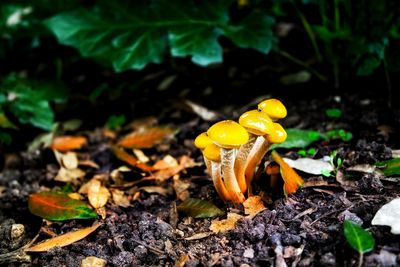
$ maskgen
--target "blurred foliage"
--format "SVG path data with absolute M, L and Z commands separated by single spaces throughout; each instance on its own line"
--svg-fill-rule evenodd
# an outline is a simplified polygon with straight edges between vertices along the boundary
M 0 140 L 10 141 L 9 133 L 16 130 L 20 124 L 29 124 L 44 129 L 50 129 L 55 117 L 51 105 L 56 99 L 67 98 L 66 90 L 55 98 L 49 95 L 52 90 L 59 92 L 70 79 L 63 74 L 81 62 L 87 62 L 91 59 L 99 63 L 98 68 L 112 73 L 144 70 L 148 65 L 171 62 L 175 58 L 187 58 L 197 65 L 202 66 L 223 62 L 224 52 L 234 56 L 240 49 L 249 49 L 263 53 L 266 62 L 269 53 L 286 58 L 323 81 L 334 82 L 338 87 L 341 80 L 350 80 L 355 76 L 370 76 L 380 69 L 388 75 L 391 71 L 400 71 L 400 50 L 398 45 L 400 38 L 400 2 L 396 0 L 375 1 L 371 0 L 267 0 L 236 1 L 232 0 L 207 1 L 172 1 L 163 0 L 141 1 L 45 0 L 29 1 L 5 0 L 0 2 Z M 92 88 L 93 92 L 90 96 L 93 101 L 103 96 L 103 92 L 121 90 L 127 87 L 122 83 L 112 87 L 99 83 Z M 109 120 L 112 127 L 119 122 L 113 118 Z M 141 85 L 139 80 L 133 87 Z M 14 100 L 13 93 L 18 96 Z M 57 81 L 56 87 L 52 81 Z

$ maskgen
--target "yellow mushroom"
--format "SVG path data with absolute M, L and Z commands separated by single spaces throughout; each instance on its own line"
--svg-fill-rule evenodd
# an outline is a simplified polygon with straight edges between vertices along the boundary
M 234 168 L 235 150 L 248 141 L 248 134 L 246 130 L 239 124 L 231 120 L 226 120 L 217 123 L 210 127 L 207 132 L 208 136 L 212 139 L 215 144 L 220 147 L 221 151 L 221 169 L 224 180 L 225 185 L 231 197 L 231 200 L 235 203 L 242 203 L 246 200 L 239 186 L 234 172 Z
M 213 183 L 216 190 L 221 199 L 225 201 L 229 201 L 231 199 L 229 193 L 226 188 L 221 176 L 221 164 L 220 149 L 217 145 L 213 144 L 210 144 L 204 149 L 203 154 L 206 160 L 207 159 L 211 164 L 211 170 L 210 174 L 212 178 Z
M 270 117 L 265 113 L 261 112 L 257 110 L 250 110 L 241 115 L 239 119 L 239 124 L 243 126 L 247 130 L 249 137 L 248 142 L 241 146 L 238 152 L 235 162 L 234 168 L 236 177 L 239 185 L 244 194 L 249 186 L 249 181 L 246 181 L 245 174 L 245 170 L 248 163 L 252 159 L 248 157 L 249 154 L 258 136 L 263 136 L 272 132 L 273 127 L 273 123 Z

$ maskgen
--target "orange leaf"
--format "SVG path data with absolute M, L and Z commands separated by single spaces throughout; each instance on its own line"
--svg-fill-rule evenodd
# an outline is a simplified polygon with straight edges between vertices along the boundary
M 134 167 L 140 168 L 142 170 L 146 172 L 150 172 L 154 169 L 152 167 L 140 162 L 132 155 L 131 155 L 125 151 L 123 149 L 116 146 L 112 146 L 112 152 L 113 150 L 115 156 L 120 160 L 125 162 Z
M 245 211 L 244 211 L 246 215 L 252 216 L 252 217 L 264 210 L 266 209 L 262 200 L 260 196 L 250 196 L 243 204 Z
M 32 247 L 27 248 L 25 251 L 30 252 L 44 252 L 56 247 L 63 247 L 71 244 L 84 238 L 97 229 L 101 224 L 95 224 L 95 225 L 75 231 L 64 234 L 47 240 Z
M 86 137 L 82 136 L 61 136 L 54 138 L 54 139 L 51 145 L 51 148 L 59 151 L 64 152 L 76 149 L 80 149 L 83 145 L 85 145 L 87 141 Z
M 227 219 L 221 220 L 216 220 L 212 221 L 211 226 L 208 228 L 214 233 L 225 232 L 234 229 L 237 221 L 243 218 L 244 217 L 240 215 L 235 213 L 228 213 L 227 215 Z
M 119 141 L 117 145 L 127 148 L 152 148 L 156 144 L 163 140 L 166 137 L 174 133 L 174 130 L 167 128 L 159 128 L 156 127 L 152 128 L 144 129 L 141 131 L 136 131 L 126 136 Z
M 303 186 L 304 182 L 302 178 L 286 163 L 276 151 L 272 151 L 271 154 L 273 160 L 280 165 L 280 172 L 282 177 L 284 181 L 284 185 L 283 188 L 285 196 L 289 194 L 295 193 L 299 188 Z

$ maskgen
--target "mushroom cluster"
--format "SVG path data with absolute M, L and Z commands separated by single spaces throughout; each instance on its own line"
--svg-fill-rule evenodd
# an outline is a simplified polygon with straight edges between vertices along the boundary
M 226 120 L 218 122 L 213 125 L 205 132 L 200 134 L 195 140 L 195 146 L 203 152 L 204 159 L 208 172 L 211 176 L 217 192 L 223 201 L 230 201 L 234 203 L 243 203 L 257 167 L 267 152 L 271 144 L 276 143 L 283 143 L 286 139 L 287 135 L 283 127 L 275 121 L 284 118 L 287 114 L 286 109 L 282 102 L 276 99 L 267 99 L 259 104 L 257 109 L 248 111 L 241 115 L 238 122 L 230 120 Z

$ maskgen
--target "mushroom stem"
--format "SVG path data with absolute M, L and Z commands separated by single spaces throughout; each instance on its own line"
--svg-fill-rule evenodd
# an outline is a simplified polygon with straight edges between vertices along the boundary
M 248 185 L 245 176 L 245 171 L 249 157 L 248 157 L 257 139 L 257 135 L 250 133 L 249 134 L 249 139 L 247 143 L 241 146 L 236 157 L 236 158 L 234 166 L 234 170 L 236 177 L 238 183 L 242 193 L 245 193 L 248 188 Z
M 203 155 L 203 157 L 207 170 L 208 174 L 212 175 L 212 164 L 210 160 L 208 159 Z
M 270 143 L 263 137 L 261 136 L 257 138 L 257 139 L 248 157 L 247 166 L 246 164 L 245 174 L 247 185 L 251 185 L 250 184 L 253 178 L 256 167 L 257 167 L 265 155 L 268 151 Z
M 223 179 L 222 181 L 221 170 L 221 166 L 220 162 L 210 161 L 211 165 L 211 174 L 210 172 L 214 185 L 214 186 L 218 194 L 223 201 L 229 201 L 231 198 L 229 193 L 226 188 Z
M 242 203 L 246 200 L 240 188 L 235 175 L 234 170 L 234 153 L 235 155 L 234 149 L 231 149 L 221 148 L 221 166 L 222 174 L 224 178 L 224 181 L 226 188 L 230 195 L 231 199 L 234 203 Z

